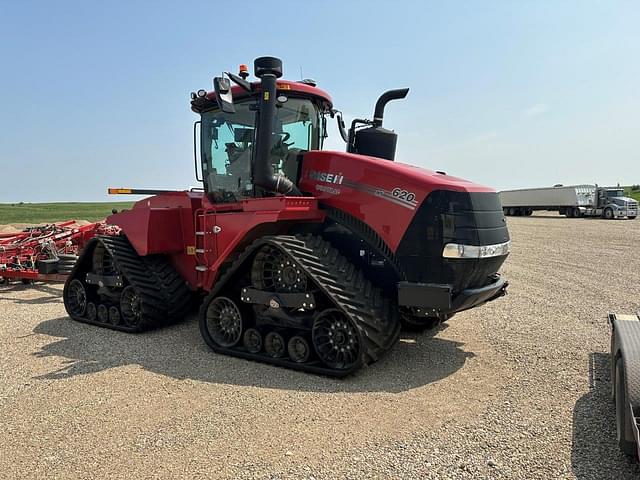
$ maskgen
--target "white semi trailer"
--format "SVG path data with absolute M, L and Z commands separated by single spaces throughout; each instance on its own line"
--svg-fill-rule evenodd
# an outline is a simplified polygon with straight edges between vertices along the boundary
M 500 196 L 505 215 L 530 215 L 536 210 L 557 211 L 565 216 L 575 218 L 585 216 L 600 216 L 608 219 L 621 218 L 635 219 L 638 213 L 638 202 L 631 198 L 624 196 L 624 190 L 619 187 L 600 187 L 596 185 L 585 185 L 565 186 L 560 185 L 552 187 L 501 191 Z

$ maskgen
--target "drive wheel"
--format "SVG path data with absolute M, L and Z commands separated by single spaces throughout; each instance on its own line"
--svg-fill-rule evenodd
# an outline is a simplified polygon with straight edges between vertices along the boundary
M 75 279 L 70 282 L 67 294 L 67 304 L 70 314 L 80 317 L 84 315 L 87 307 L 87 295 L 84 286 L 80 280 Z
M 138 294 L 133 286 L 128 286 L 123 290 L 120 301 L 121 318 L 125 325 L 132 327 L 139 325 L 142 317 L 142 314 L 140 298 Z
M 356 328 L 350 319 L 342 311 L 335 309 L 327 309 L 320 314 L 314 322 L 312 329 L 312 341 L 317 354 L 326 365 L 334 369 L 348 369 L 354 366 L 361 360 L 362 352 L 362 348 L 359 336 Z
M 619 357 L 616 362 L 615 375 L 615 390 L 617 439 L 619 447 L 623 453 L 634 457 L 637 453 L 636 443 L 626 439 L 627 432 L 632 431 L 631 420 L 629 416 L 629 404 L 627 398 L 626 383 L 624 373 L 624 366 L 622 357 Z
M 614 218 L 613 209 L 610 208 L 606 208 L 604 212 L 604 217 L 609 220 Z
M 231 347 L 237 344 L 240 340 L 242 336 L 242 317 L 238 306 L 230 299 L 226 297 L 216 297 L 209 304 L 206 311 L 206 328 L 212 340 L 218 345 L 222 347 Z
M 311 351 L 309 344 L 305 338 L 301 336 L 297 335 L 291 338 L 288 343 L 287 349 L 290 357 L 294 362 L 299 363 L 304 363 L 308 361 L 310 357 Z
M 307 288 L 307 276 L 300 266 L 296 262 L 283 252 L 271 246 L 265 246 L 259 251 L 254 260 L 252 270 L 252 282 L 255 288 L 277 292 L 304 292 Z
M 266 353 L 271 357 L 275 358 L 279 358 L 284 356 L 286 349 L 286 344 L 284 339 L 282 335 L 277 332 L 271 332 L 266 335 L 264 343 Z
M 251 353 L 255 354 L 260 352 L 262 348 L 263 341 L 262 336 L 258 330 L 254 328 L 250 328 L 245 331 L 243 338 L 243 344 L 246 350 Z
M 99 243 L 94 250 L 92 256 L 92 261 L 93 269 L 94 273 L 101 275 L 113 275 L 115 272 L 115 268 L 113 263 L 113 259 L 111 255 L 102 243 Z

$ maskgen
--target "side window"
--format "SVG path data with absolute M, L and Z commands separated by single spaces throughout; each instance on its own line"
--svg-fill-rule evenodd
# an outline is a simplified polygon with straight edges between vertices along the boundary
M 293 142 L 296 147 L 302 149 L 306 150 L 310 149 L 312 130 L 313 126 L 311 122 L 297 122 L 283 125 L 283 130 L 285 134 L 289 134 L 288 142 Z
M 202 153 L 206 169 L 205 178 L 207 191 L 215 201 L 236 201 L 243 197 L 250 196 L 252 191 L 251 176 L 251 161 L 254 137 L 253 121 L 255 117 L 254 112 L 250 111 L 248 104 L 236 104 L 236 113 L 228 114 L 218 111 L 208 112 L 203 115 Z
M 318 149 L 319 125 L 319 117 L 317 109 L 311 101 L 307 100 L 292 98 L 281 106 L 278 110 L 277 115 L 282 128 L 282 132 L 275 132 L 283 134 L 283 141 L 287 143 L 289 147 L 304 150 Z

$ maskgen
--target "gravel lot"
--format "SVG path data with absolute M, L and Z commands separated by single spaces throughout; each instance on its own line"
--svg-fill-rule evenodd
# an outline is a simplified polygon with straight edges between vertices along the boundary
M 632 313 L 640 308 L 639 259 L 640 221 L 608 221 L 596 219 L 568 219 L 551 215 L 508 219 L 514 246 L 503 272 L 511 283 L 508 296 L 484 307 L 457 315 L 447 326 L 419 335 L 407 335 L 389 356 L 353 377 L 338 381 L 212 354 L 201 340 L 195 319 L 165 330 L 134 336 L 75 323 L 66 317 L 58 285 L 0 286 L 0 478 L 396 478 L 621 479 L 638 477 L 640 469 L 616 450 L 614 409 L 609 399 L 607 312 Z

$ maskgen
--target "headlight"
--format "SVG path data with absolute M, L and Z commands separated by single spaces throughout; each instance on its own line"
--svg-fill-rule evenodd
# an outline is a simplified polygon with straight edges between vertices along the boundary
M 510 246 L 511 242 L 509 241 L 503 243 L 491 245 L 481 246 L 467 245 L 452 243 L 446 244 L 441 255 L 445 258 L 488 258 L 506 255 L 510 252 Z

